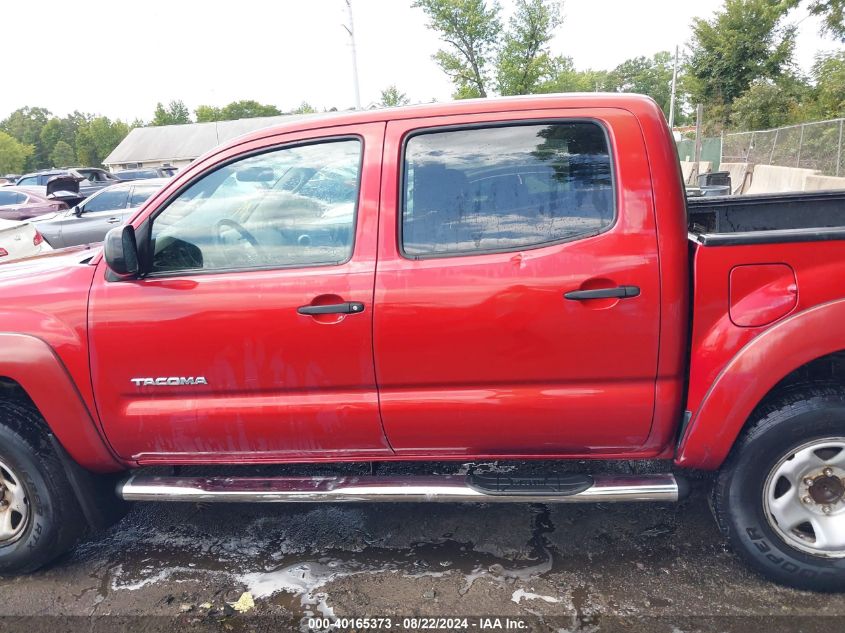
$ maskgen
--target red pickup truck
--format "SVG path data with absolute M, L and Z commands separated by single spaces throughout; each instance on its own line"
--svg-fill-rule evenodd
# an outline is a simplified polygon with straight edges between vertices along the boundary
M 736 232 L 688 232 L 685 195 L 672 136 L 658 107 L 644 96 L 583 94 L 471 101 L 301 119 L 237 139 L 196 160 L 143 206 L 128 225 L 111 230 L 101 251 L 77 249 L 0 267 L 0 571 L 32 571 L 68 549 L 85 531 L 119 517 L 126 502 L 137 500 L 302 502 L 395 501 L 519 502 L 676 501 L 685 493 L 683 470 L 716 471 L 712 501 L 717 522 L 734 549 L 758 570 L 779 582 L 814 589 L 845 590 L 845 228 L 812 226 Z M 442 475 L 284 476 L 244 466 L 387 461 L 513 461 L 505 471 Z M 632 462 L 632 468 L 572 472 L 577 459 L 594 464 Z M 546 470 L 524 469 L 528 459 L 553 464 Z

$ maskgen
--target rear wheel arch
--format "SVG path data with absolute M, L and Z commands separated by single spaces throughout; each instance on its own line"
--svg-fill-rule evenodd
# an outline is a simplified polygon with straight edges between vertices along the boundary
M 675 463 L 682 467 L 714 470 L 720 467 L 747 425 L 761 407 L 797 385 L 816 384 L 845 384 L 845 330 L 833 326 L 845 322 L 845 299 L 820 305 L 792 316 L 765 331 L 742 348 L 724 368 L 711 387 L 681 438 L 676 452 Z

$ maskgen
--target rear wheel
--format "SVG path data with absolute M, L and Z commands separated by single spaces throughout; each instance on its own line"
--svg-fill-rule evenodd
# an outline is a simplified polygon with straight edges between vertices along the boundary
M 734 449 L 718 476 L 714 491 L 714 509 L 718 523 L 734 549 L 756 569 L 777 582 L 801 588 L 820 590 L 845 590 L 845 390 L 837 386 L 806 386 L 784 395 L 760 411 Z

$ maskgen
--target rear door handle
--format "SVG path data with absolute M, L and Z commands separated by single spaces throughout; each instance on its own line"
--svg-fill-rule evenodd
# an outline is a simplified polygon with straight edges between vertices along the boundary
M 360 302 L 344 302 L 344 303 L 321 305 L 312 305 L 300 306 L 296 311 L 302 315 L 313 315 L 340 314 L 349 314 L 360 313 L 364 311 L 364 304 Z
M 106 220 L 107 223 L 117 223 L 121 221 L 121 218 L 117 217 L 111 217 Z
M 640 293 L 640 288 L 636 286 L 616 286 L 618 287 L 584 290 L 565 292 L 564 297 L 569 300 L 576 300 L 580 301 L 584 300 L 614 298 L 623 299 L 637 297 Z

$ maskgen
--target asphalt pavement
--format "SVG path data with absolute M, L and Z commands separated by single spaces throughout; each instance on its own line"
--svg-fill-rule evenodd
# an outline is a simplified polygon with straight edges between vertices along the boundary
M 352 504 L 330 505 L 166 504 L 138 503 L 119 524 L 79 546 L 48 568 L 28 576 L 0 578 L 0 632 L 215 630 L 238 631 L 325 630 L 328 623 L 337 625 L 335 630 L 452 630 L 637 631 L 680 633 L 699 631 L 837 631 L 845 629 L 845 595 L 802 592 L 774 585 L 749 570 L 725 546 L 707 507 L 707 480 L 697 480 L 689 498 L 678 504 L 515 505 L 507 504 Z

